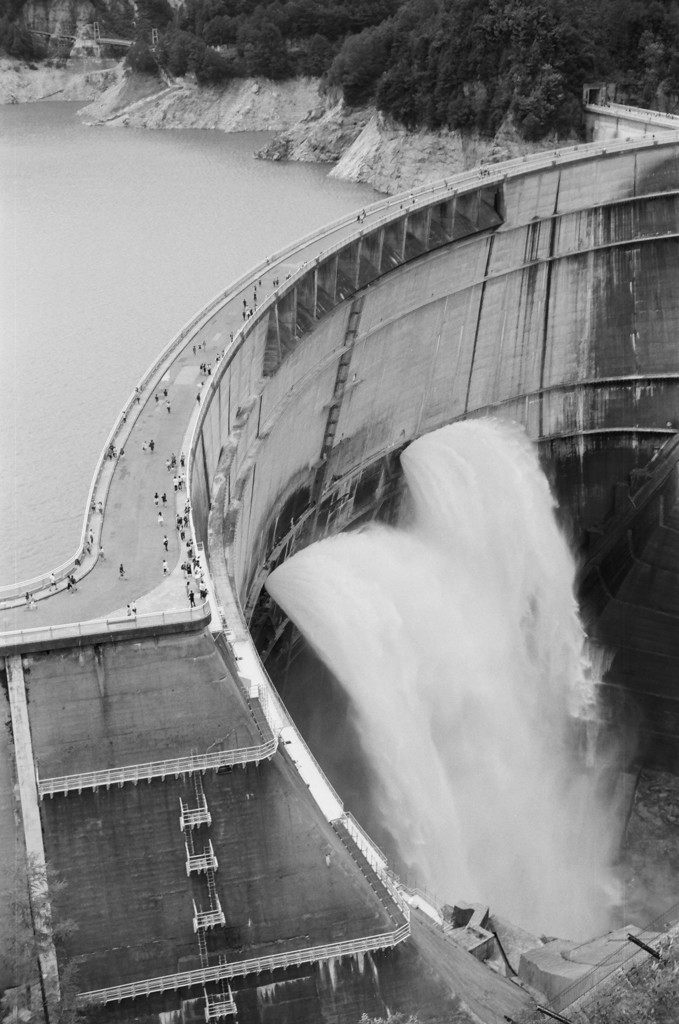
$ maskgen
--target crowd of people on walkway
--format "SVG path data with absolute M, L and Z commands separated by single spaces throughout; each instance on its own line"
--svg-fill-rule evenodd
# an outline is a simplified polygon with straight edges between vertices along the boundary
M 124 448 L 121 448 L 119 452 L 115 445 L 111 442 L 108 447 L 105 454 L 105 460 L 114 460 L 120 458 L 124 456 L 125 452 Z
M 186 545 L 185 556 L 181 564 L 190 606 L 195 607 L 197 594 L 203 602 L 209 597 L 205 574 L 198 555 L 194 552 L 189 532 L 190 503 L 187 498 L 183 513 L 177 513 L 175 523 L 181 545 Z M 186 488 L 186 457 L 183 452 L 178 458 L 173 451 L 166 460 L 166 468 L 171 475 L 175 497 Z M 200 404 L 205 384 L 209 382 L 217 366 L 227 351 L 226 347 L 217 352 L 213 361 L 203 358 L 199 365 L 200 379 L 196 401 Z M 89 525 L 84 544 L 84 554 L 90 556 L 96 552 L 95 562 L 106 560 L 101 537 L 97 547 L 94 528 Z M 254 316 L 263 282 L 260 278 L 253 287 L 251 302 L 244 296 L 242 315 L 244 321 Z M 159 526 L 165 528 L 163 509 L 167 508 L 169 501 L 167 490 L 161 492 L 155 491 L 153 499 Z M 155 391 L 153 398 L 156 408 L 162 407 L 171 415 L 173 400 L 166 385 Z M 125 455 L 125 449 L 110 442 L 104 454 L 104 460 L 116 461 Z M 134 390 L 132 401 L 122 414 L 122 422 L 126 424 L 128 412 L 134 403 L 140 405 L 144 385 L 137 385 Z M 78 589 L 75 575 L 72 571 L 65 578 L 67 592 L 74 593 Z M 24 596 L 25 607 L 31 611 L 37 608 L 35 593 L 27 591 Z M 89 514 L 103 516 L 104 506 L 101 500 L 92 500 Z M 151 438 L 141 442 L 142 453 L 154 454 L 156 441 Z M 193 356 L 207 349 L 207 340 L 192 344 Z M 56 592 L 59 588 L 55 573 L 49 573 L 49 592 Z M 136 600 L 127 603 L 127 615 L 134 618 L 137 614 Z M 164 554 L 169 555 L 170 539 L 165 531 L 161 542 Z M 127 580 L 124 564 L 120 562 L 118 573 L 119 580 Z M 170 569 L 167 558 L 162 558 L 163 575 L 170 575 Z M 273 289 L 279 288 L 281 278 L 272 278 Z M 79 556 L 74 561 L 74 570 L 81 569 L 81 560 Z M 234 332 L 230 331 L 230 343 L 234 342 Z

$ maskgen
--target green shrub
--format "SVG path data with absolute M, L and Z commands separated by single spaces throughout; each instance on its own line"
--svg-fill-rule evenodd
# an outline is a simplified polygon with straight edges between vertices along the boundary
M 390 21 L 379 26 L 369 28 L 356 35 L 348 37 L 332 63 L 329 73 L 330 84 L 341 86 L 345 101 L 350 105 L 360 105 L 370 101 L 374 96 L 378 81 L 387 69 L 392 46 L 392 29 Z
M 224 83 L 233 77 L 231 63 L 218 52 L 210 47 L 206 47 L 201 62 L 196 68 L 196 78 L 200 85 L 209 84 Z
M 145 42 L 138 40 L 132 44 L 127 53 L 125 60 L 126 65 L 136 72 L 148 74 L 157 74 L 158 70 L 158 64 L 155 56 L 150 48 Z

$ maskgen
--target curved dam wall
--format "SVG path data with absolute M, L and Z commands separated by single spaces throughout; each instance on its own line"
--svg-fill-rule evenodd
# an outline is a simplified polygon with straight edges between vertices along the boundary
M 585 108 L 585 129 L 587 140 L 603 142 L 619 139 L 631 140 L 646 136 L 655 137 L 657 133 L 679 130 L 679 118 L 674 114 L 615 103 L 602 104 L 596 102 L 587 104 Z
M 382 224 L 303 268 L 252 321 L 220 367 L 195 440 L 192 481 L 195 523 L 209 551 L 217 586 L 233 582 L 242 604 L 251 609 L 255 590 L 299 516 L 328 497 L 339 507 L 361 474 L 421 434 L 460 418 L 493 414 L 518 420 L 538 444 L 558 497 L 578 540 L 613 512 L 615 485 L 646 462 L 675 429 L 679 358 L 675 342 L 679 320 L 678 238 L 679 234 L 679 145 L 671 135 L 666 143 L 633 144 L 622 150 L 588 155 L 586 147 L 557 156 L 548 165 L 477 177 L 431 204 L 409 199 Z M 385 472 L 373 474 L 375 487 L 384 486 Z

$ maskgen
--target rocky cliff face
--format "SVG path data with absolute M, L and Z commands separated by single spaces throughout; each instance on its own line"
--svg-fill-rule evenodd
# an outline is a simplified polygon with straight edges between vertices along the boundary
M 256 154 L 264 159 L 316 162 L 337 162 L 358 139 L 373 115 L 372 108 L 351 109 L 346 107 L 340 100 L 328 105 L 320 104 L 306 112 L 303 118 L 286 131 L 280 134 Z
M 21 12 L 22 21 L 27 26 L 45 30 L 53 34 L 74 32 L 76 35 L 87 26 L 98 20 L 127 23 L 131 24 L 134 16 L 135 4 L 130 0 L 106 0 L 104 9 L 100 4 L 97 8 L 90 0 L 28 0 Z
M 311 111 L 297 124 L 273 140 L 257 154 L 260 158 L 326 162 L 337 162 L 330 176 L 370 184 L 379 191 L 392 194 L 442 179 L 485 162 L 490 163 L 520 155 L 536 148 L 520 142 L 510 128 L 505 128 L 492 140 L 450 131 L 430 132 L 410 132 L 390 122 L 372 108 L 350 109 L 337 101 L 327 109 L 319 107 Z
M 506 159 L 511 155 L 507 147 L 500 146 L 492 140 L 484 140 L 450 131 L 434 132 L 410 132 L 389 123 L 379 114 L 374 114 L 356 140 L 341 157 L 331 176 L 370 184 L 379 191 L 393 194 L 442 179 L 493 159 Z
M 229 132 L 266 130 L 282 131 L 304 117 L 310 108 L 319 103 L 318 81 L 314 79 L 299 79 L 276 83 L 265 79 L 234 80 L 225 87 L 199 87 L 187 78 L 173 83 L 164 83 L 131 74 L 121 68 L 113 86 L 93 104 L 83 110 L 82 115 L 91 121 L 150 128 L 193 128 L 216 129 Z

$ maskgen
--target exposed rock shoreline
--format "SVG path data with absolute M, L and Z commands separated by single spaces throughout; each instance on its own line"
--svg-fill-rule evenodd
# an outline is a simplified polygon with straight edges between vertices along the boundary
M 264 79 L 234 80 L 225 87 L 200 87 L 191 79 L 164 80 L 132 74 L 121 65 L 101 70 L 41 66 L 33 69 L 12 60 L 0 61 L 0 103 L 49 99 L 92 100 L 80 113 L 87 123 L 114 127 L 123 126 L 152 129 L 193 128 L 227 131 L 270 131 L 278 133 L 256 156 L 267 159 L 334 163 L 332 177 L 370 184 L 378 191 L 392 194 L 433 182 L 484 163 L 491 163 L 555 145 L 556 141 L 534 146 L 522 143 L 510 129 L 502 130 L 492 141 L 447 130 L 408 132 L 370 108 L 348 108 L 336 96 L 320 94 L 320 80 L 308 78 L 277 82 Z
M 262 158 L 330 162 L 337 163 L 329 174 L 340 179 L 368 183 L 379 191 L 392 194 L 434 182 L 484 163 L 492 163 L 551 147 L 552 143 L 538 147 L 521 142 L 510 129 L 501 130 L 493 140 L 446 130 L 410 132 L 395 124 L 372 108 L 348 109 L 340 100 L 324 109 L 313 109 L 298 123 L 272 140 L 257 155 Z
M 150 129 L 180 129 L 184 128 L 218 130 L 228 132 L 251 131 L 282 131 L 304 117 L 310 107 L 319 102 L 318 81 L 314 79 L 296 79 L 283 82 L 274 82 L 263 79 L 235 79 L 225 87 L 200 87 L 190 78 L 160 81 L 150 77 L 131 75 L 120 67 L 115 82 L 91 104 L 81 111 L 81 115 L 90 122 Z
M 13 59 L 0 57 L 0 105 L 49 100 L 62 101 L 91 100 L 113 84 L 118 73 L 116 67 L 98 66 L 93 62 L 84 62 L 76 66 L 30 65 Z

